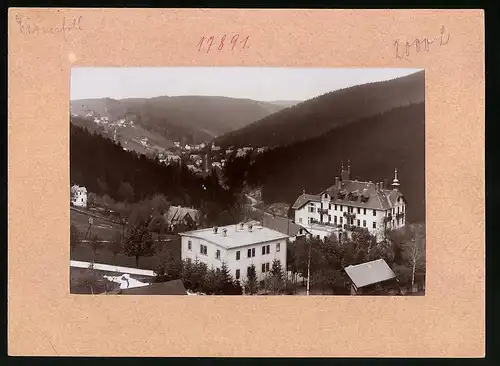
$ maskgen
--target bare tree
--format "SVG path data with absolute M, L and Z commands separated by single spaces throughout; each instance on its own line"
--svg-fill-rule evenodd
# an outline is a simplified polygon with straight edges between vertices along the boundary
M 424 265 L 425 261 L 425 252 L 426 254 L 425 245 L 425 237 L 422 237 L 417 231 L 414 236 L 410 240 L 405 243 L 404 247 L 404 251 L 407 260 L 411 267 L 412 273 L 411 284 L 414 285 L 415 279 L 415 274 L 417 269 Z

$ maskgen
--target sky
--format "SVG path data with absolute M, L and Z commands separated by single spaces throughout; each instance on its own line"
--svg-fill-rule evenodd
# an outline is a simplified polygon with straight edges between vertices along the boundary
M 386 68 L 303 68 L 259 67 L 76 67 L 71 69 L 70 100 L 107 97 L 115 99 L 134 98 L 147 98 L 161 96 L 201 95 L 206 96 L 223 96 L 237 98 L 245 98 L 263 101 L 292 100 L 303 101 L 328 92 L 365 83 L 392 79 L 417 72 L 422 69 Z

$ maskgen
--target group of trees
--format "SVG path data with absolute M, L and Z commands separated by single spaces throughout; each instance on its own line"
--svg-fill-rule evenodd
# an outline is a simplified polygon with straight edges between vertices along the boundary
M 204 177 L 192 173 L 183 163 L 166 165 L 162 163 L 157 159 L 152 159 L 134 152 L 123 150 L 122 146 L 107 138 L 71 123 L 70 128 L 70 176 L 71 184 L 78 184 L 86 187 L 88 191 L 100 196 L 106 197 L 110 200 L 130 203 L 148 199 L 158 194 L 166 196 L 171 204 L 200 208 L 204 206 L 216 207 L 219 212 L 231 209 L 238 197 L 232 189 L 226 189 L 220 185 L 217 173 L 213 171 Z
M 272 265 L 269 271 L 262 281 L 258 280 L 255 266 L 251 265 L 248 269 L 247 278 L 243 283 L 233 277 L 224 261 L 220 268 L 210 268 L 204 263 L 197 260 L 193 261 L 187 259 L 182 261 L 180 265 L 168 258 L 164 258 L 157 272 L 157 281 L 163 281 L 181 278 L 186 289 L 196 292 L 200 292 L 209 295 L 241 295 L 244 293 L 248 295 L 254 295 L 258 293 L 273 294 L 273 295 L 280 294 L 286 291 L 287 287 L 287 282 L 285 274 L 278 260 L 273 261 Z
M 169 263 L 163 262 L 158 274 L 158 280 L 169 280 L 179 278 L 183 281 L 185 288 L 194 292 L 201 292 L 210 295 L 240 295 L 244 292 L 239 281 L 233 278 L 228 269 L 227 264 L 223 262 L 221 268 L 208 268 L 206 264 L 197 260 L 193 261 L 187 260 L 183 260 L 180 266 L 170 267 Z
M 425 280 L 425 228 L 421 225 L 409 225 L 407 228 L 387 233 L 386 239 L 377 243 L 375 237 L 364 230 L 353 232 L 351 237 L 340 242 L 335 234 L 322 240 L 314 238 L 301 238 L 287 244 L 287 262 L 288 268 L 292 273 L 292 277 L 296 283 L 299 274 L 303 279 L 307 279 L 309 267 L 310 282 L 311 286 L 320 289 L 323 293 L 327 290 L 334 293 L 348 293 L 348 287 L 349 279 L 344 270 L 345 267 L 383 258 L 394 271 L 402 286 L 409 286 Z

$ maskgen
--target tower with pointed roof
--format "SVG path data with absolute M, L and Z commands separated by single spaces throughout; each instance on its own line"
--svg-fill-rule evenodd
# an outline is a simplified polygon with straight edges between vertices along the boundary
M 394 174 L 394 178 L 392 183 L 391 185 L 393 188 L 393 190 L 398 191 L 399 189 L 400 184 L 398 179 L 397 172 L 397 168 L 395 168 Z

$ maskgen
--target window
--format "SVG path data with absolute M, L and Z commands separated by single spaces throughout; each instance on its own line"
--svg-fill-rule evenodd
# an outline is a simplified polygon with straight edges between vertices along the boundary
M 361 220 L 357 219 L 357 224 L 358 228 L 360 225 L 360 221 Z
M 363 209 L 363 214 L 366 215 L 366 208 Z
M 270 252 L 270 245 L 267 245 L 266 248 L 266 253 L 269 254 Z
M 276 246 L 276 252 L 280 252 L 280 243 L 277 243 Z
M 262 246 L 262 255 L 265 255 L 266 253 L 266 247 L 264 246 Z
M 216 250 L 216 256 L 215 254 L 216 259 L 220 259 L 220 250 Z
M 240 260 L 240 251 L 237 251 L 236 254 L 236 260 Z
M 366 227 L 366 220 L 363 220 L 363 227 Z
M 332 205 L 330 203 L 329 205 L 329 210 L 333 209 L 332 208 Z
M 400 212 L 400 208 L 398 205 L 397 210 L 398 215 Z
M 331 215 L 328 215 L 328 221 L 331 222 L 332 220 Z
M 261 272 L 264 273 L 265 273 L 265 263 L 262 263 L 261 268 Z
M 250 258 L 251 256 L 251 249 L 248 249 L 247 252 L 247 257 Z
M 334 216 L 334 224 L 337 224 L 337 216 Z
M 266 267 L 264 268 L 266 268 L 266 272 L 268 272 L 270 268 L 270 264 L 269 263 L 270 262 L 266 263 Z
M 299 218 L 299 223 L 302 223 L 302 218 Z
M 188 242 L 188 250 L 192 250 L 192 242 L 190 239 Z
M 344 210 L 343 209 L 343 206 L 341 204 L 340 206 L 340 211 Z
M 377 228 L 376 227 L 376 222 L 373 222 L 373 229 Z
M 207 246 L 200 244 L 200 254 L 205 255 L 207 255 Z
M 251 268 L 251 266 L 247 267 L 247 276 L 248 278 Z
M 376 216 L 376 210 L 373 210 L 373 216 Z
M 357 211 L 357 213 L 360 214 L 361 212 L 361 210 L 358 206 Z
M 354 220 L 352 217 L 350 220 L 350 224 L 353 225 L 354 225 Z
M 337 204 L 334 205 L 334 210 L 337 210 Z
M 340 217 L 340 223 L 342 226 L 343 222 L 343 217 Z
M 252 248 L 251 253 L 252 251 L 252 257 L 255 257 L 255 248 Z
M 237 269 L 236 270 L 235 278 L 238 280 L 240 277 L 240 271 L 241 270 Z
M 270 252 L 270 245 L 266 245 L 268 246 L 262 246 L 262 255 L 269 254 Z

